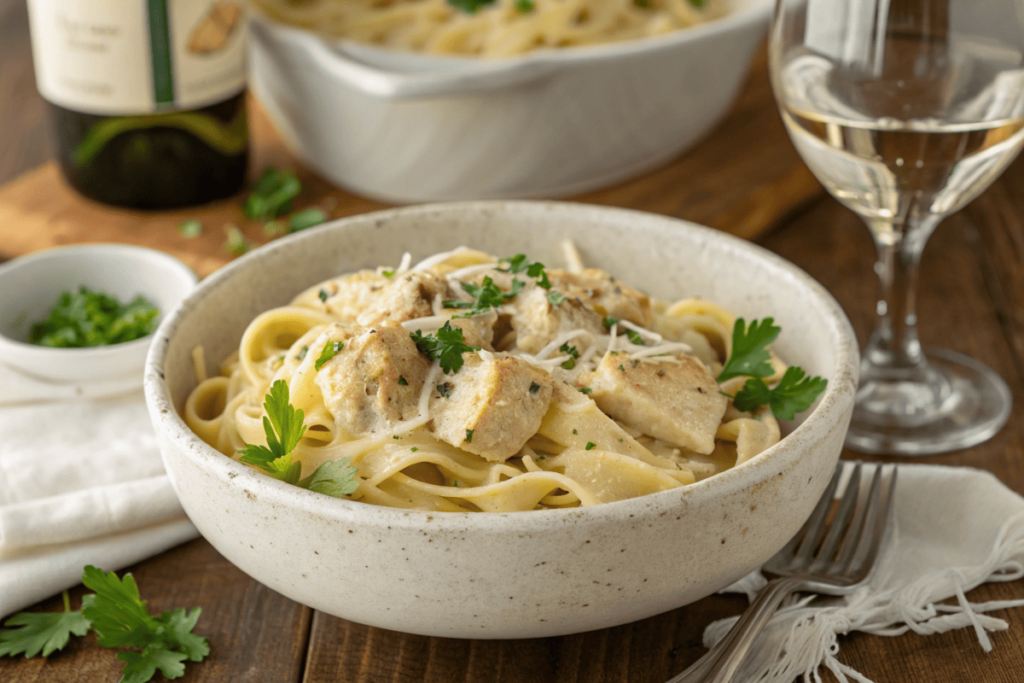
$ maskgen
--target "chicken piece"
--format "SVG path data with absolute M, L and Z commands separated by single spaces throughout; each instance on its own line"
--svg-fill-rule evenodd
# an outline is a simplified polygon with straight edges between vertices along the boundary
M 445 278 L 426 272 L 419 271 L 398 276 L 381 290 L 379 297 L 363 310 L 357 319 L 360 324 L 368 327 L 387 320 L 398 323 L 433 315 L 433 303 L 438 294 L 443 299 L 452 299 L 452 293 Z
M 294 299 L 293 304 L 319 310 L 325 310 L 340 319 L 354 322 L 359 314 L 379 299 L 390 280 L 374 270 L 362 270 L 354 273 L 320 283 L 304 291 Z
M 538 430 L 551 400 L 554 381 L 546 372 L 517 357 L 500 358 L 485 353 L 486 360 L 478 354 L 465 354 L 465 363 L 459 372 L 444 378 L 446 397 L 436 394 L 431 403 L 434 435 L 443 441 L 491 461 L 503 461 L 517 453 Z
M 449 325 L 462 329 L 464 342 L 472 347 L 480 347 L 489 351 L 493 351 L 493 325 L 498 316 L 491 311 L 487 314 L 465 318 L 452 319 Z
M 592 391 L 590 395 L 604 413 L 641 432 L 701 454 L 709 454 L 714 450 L 716 432 L 727 407 L 727 398 L 721 394 L 713 376 L 700 360 L 687 356 L 678 356 L 678 362 L 630 361 L 626 354 L 606 354 L 594 371 L 580 376 L 577 380 L 577 386 L 589 386 Z
M 602 317 L 577 299 L 567 297 L 558 305 L 552 304 L 548 298 L 549 291 L 533 285 L 527 285 L 514 301 L 515 310 L 511 319 L 511 325 L 516 334 L 516 345 L 519 350 L 532 354 L 537 353 L 561 334 L 579 329 L 598 335 L 608 334 L 602 323 Z M 584 336 L 573 342 L 581 352 L 588 346 Z
M 396 324 L 386 322 L 349 338 L 343 348 L 316 373 L 315 381 L 324 396 L 325 405 L 337 422 L 353 435 L 387 430 L 397 423 L 417 416 L 420 393 L 431 364 L 418 350 L 408 331 Z
M 552 269 L 547 271 L 553 288 L 570 298 L 576 298 L 594 310 L 600 315 L 613 317 L 631 322 L 648 329 L 653 324 L 650 297 L 618 281 L 602 270 L 590 268 L 580 273 L 570 273 L 564 270 Z

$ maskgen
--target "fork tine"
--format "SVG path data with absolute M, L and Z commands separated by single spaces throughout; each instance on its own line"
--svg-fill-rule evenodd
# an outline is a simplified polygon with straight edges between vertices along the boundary
M 859 495 L 862 466 L 857 463 L 847 481 L 845 491 L 831 523 L 828 532 L 814 561 L 809 569 L 811 573 L 821 572 L 832 562 L 840 542 L 849 527 L 849 518 L 856 508 L 856 503 Z
M 892 468 L 887 493 L 882 493 L 884 468 L 879 464 L 872 480 L 869 494 L 865 503 L 861 523 L 851 530 L 848 544 L 843 555 L 837 563 L 838 571 L 848 576 L 861 576 L 872 566 L 881 544 L 888 518 L 895 487 L 896 468 Z
M 806 565 L 818 544 L 830 509 L 833 501 L 834 495 L 844 467 L 840 464 L 836 469 L 829 483 L 812 513 L 802 530 L 787 545 L 783 552 L 788 552 L 793 548 L 797 548 L 793 555 L 792 564 Z

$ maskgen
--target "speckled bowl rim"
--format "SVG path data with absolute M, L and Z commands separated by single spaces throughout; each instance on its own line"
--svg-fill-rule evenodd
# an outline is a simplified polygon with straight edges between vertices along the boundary
M 694 505 L 766 480 L 780 471 L 780 460 L 812 448 L 817 436 L 838 427 L 841 418 L 853 403 L 858 378 L 859 354 L 855 334 L 841 307 L 824 287 L 798 267 L 766 249 L 732 235 L 680 219 L 628 209 L 567 202 L 516 200 L 487 200 L 406 206 L 347 217 L 269 243 L 247 254 L 209 276 L 160 324 L 147 358 L 144 381 L 145 397 L 156 428 L 175 443 L 180 453 L 229 486 L 242 486 L 267 502 L 310 514 L 377 528 L 394 527 L 414 530 L 429 521 L 435 531 L 515 529 L 524 532 L 578 524 L 582 517 L 591 523 L 678 510 L 681 500 Z M 784 439 L 744 464 L 694 484 L 630 499 L 582 508 L 489 513 L 421 511 L 370 505 L 356 501 L 330 498 L 272 479 L 224 455 L 205 443 L 188 428 L 170 401 L 162 366 L 172 336 L 195 306 L 266 255 L 307 240 L 320 240 L 325 233 L 340 233 L 396 218 L 447 212 L 478 213 L 497 210 L 515 214 L 525 211 L 569 212 L 590 211 L 618 217 L 630 230 L 649 231 L 665 225 L 677 230 L 690 230 L 752 254 L 797 279 L 830 315 L 823 321 L 836 345 L 836 369 L 815 409 Z

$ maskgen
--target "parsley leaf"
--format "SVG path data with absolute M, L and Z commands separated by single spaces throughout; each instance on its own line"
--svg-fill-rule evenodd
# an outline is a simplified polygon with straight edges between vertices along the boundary
M 180 678 L 185 673 L 184 661 L 188 658 L 183 654 L 168 650 L 159 644 L 145 647 L 142 652 L 128 651 L 119 651 L 116 658 L 126 663 L 122 673 L 121 683 L 143 683 L 152 679 L 158 669 L 167 679 Z
M 781 328 L 775 326 L 772 318 L 768 317 L 762 321 L 752 320 L 748 328 L 743 318 L 739 318 L 735 321 L 732 340 L 732 351 L 717 379 L 719 383 L 738 376 L 747 376 L 763 378 L 768 377 L 773 373 L 767 348 L 779 335 Z
M 630 328 L 626 328 L 626 335 L 629 340 L 632 344 L 644 346 L 645 342 L 641 336 L 637 331 Z
M 522 13 L 527 13 L 532 11 L 535 9 L 535 5 L 534 0 L 515 0 L 514 6 L 517 12 Z
M 777 419 L 792 420 L 796 414 L 809 408 L 827 387 L 827 380 L 821 377 L 807 377 L 802 367 L 792 366 L 787 369 L 779 383 L 770 390 L 761 378 L 751 378 L 734 398 L 734 405 L 740 410 L 747 411 L 752 410 L 758 406 L 767 403 Z
M 243 213 L 247 218 L 255 220 L 271 219 L 288 212 L 292 200 L 302 191 L 302 186 L 294 172 L 289 170 L 283 171 L 273 167 L 268 167 L 254 184 L 252 192 L 243 204 Z
M 618 323 L 619 319 L 611 316 L 607 316 L 602 319 L 602 324 L 606 329 L 610 329 L 610 328 Z
M 187 239 L 194 239 L 200 236 L 203 232 L 203 223 L 197 219 L 187 219 L 178 225 L 177 232 L 183 237 Z
M 525 254 L 518 254 L 512 257 L 499 259 L 499 263 L 507 267 L 498 266 L 498 270 L 504 272 L 515 274 L 526 272 L 527 276 L 536 279 L 537 285 L 545 289 L 550 289 L 551 284 L 543 264 L 539 262 L 530 262 L 528 258 Z
M 568 342 L 559 347 L 559 351 L 570 356 L 570 358 L 561 364 L 562 369 L 570 370 L 574 368 L 576 364 L 576 361 L 579 357 L 579 352 L 575 346 L 569 346 Z
M 491 308 L 498 308 L 507 300 L 516 296 L 521 290 L 524 284 L 520 281 L 513 278 L 512 289 L 508 292 L 504 292 L 494 283 L 492 277 L 486 276 L 480 285 L 464 282 L 460 285 L 474 299 L 473 303 L 460 300 L 446 300 L 441 303 L 445 308 L 469 309 L 467 313 L 456 315 L 452 318 L 467 318 L 487 312 Z
M 327 214 L 321 209 L 316 207 L 312 207 L 296 212 L 290 217 L 288 228 L 292 233 L 307 229 L 323 223 L 327 220 Z
M 318 371 L 339 352 L 343 349 L 344 345 L 342 341 L 329 341 L 323 348 L 321 354 L 315 362 L 314 365 L 315 370 Z
M 452 6 L 468 14 L 473 14 L 482 7 L 493 4 L 496 0 L 448 0 L 448 3 Z
M 255 465 L 274 478 L 294 484 L 298 482 L 302 464 L 297 462 L 293 463 L 290 454 L 305 432 L 303 411 L 295 409 L 289 404 L 289 391 L 287 383 L 283 380 L 276 380 L 265 398 L 264 407 L 267 413 L 263 420 L 268 446 L 248 444 L 245 449 L 238 451 L 243 455 L 238 459 L 244 463 Z
M 588 441 L 585 446 L 585 450 L 588 451 L 592 450 L 596 447 L 594 443 Z
M 467 429 L 466 430 L 466 436 L 465 440 L 467 444 L 472 442 L 473 435 L 475 430 Z
M 68 593 L 64 591 L 63 596 L 66 611 L 54 613 L 19 613 L 8 619 L 4 624 L 7 628 L 0 632 L 0 656 L 7 655 L 12 656 L 23 653 L 26 658 L 36 657 L 41 652 L 43 657 L 47 657 L 55 651 L 63 649 L 68 643 L 71 635 L 84 636 L 91 625 L 80 611 L 71 611 Z
M 325 462 L 309 477 L 301 481 L 299 485 L 309 490 L 335 497 L 350 495 L 358 489 L 359 483 L 356 477 L 358 470 L 355 466 L 350 465 L 350 458 L 346 457 L 338 460 Z
M 410 334 L 418 349 L 432 360 L 439 360 L 441 367 L 445 374 L 453 374 L 458 372 L 464 364 L 463 353 L 479 350 L 480 347 L 468 346 L 464 341 L 463 333 L 460 328 L 451 326 L 447 320 L 442 327 L 434 334 L 423 334 L 418 330 Z
M 566 299 L 565 295 L 557 291 L 551 291 L 547 296 L 549 303 L 555 306 L 557 306 L 564 302 Z

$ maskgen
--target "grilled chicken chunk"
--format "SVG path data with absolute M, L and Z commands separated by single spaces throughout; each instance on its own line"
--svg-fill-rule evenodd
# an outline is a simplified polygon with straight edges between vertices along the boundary
M 324 397 L 325 405 L 337 422 L 353 435 L 389 429 L 397 423 L 417 416 L 419 396 L 431 362 L 419 352 L 408 331 L 394 323 L 386 322 L 349 338 L 342 349 L 320 369 L 314 378 Z
M 436 297 L 443 299 L 451 299 L 451 291 L 445 278 L 426 272 L 413 272 L 400 276 L 396 276 L 395 280 L 381 290 L 379 298 L 359 316 L 358 321 L 362 326 L 372 326 L 386 319 L 397 323 L 433 315 L 433 303 Z
M 442 387 L 447 397 L 435 393 L 430 405 L 433 418 L 433 432 L 439 439 L 491 461 L 503 461 L 516 454 L 537 431 L 548 408 L 552 393 L 552 380 L 549 374 L 517 357 L 500 358 L 488 355 L 486 360 L 478 354 L 465 354 L 465 363 L 458 373 L 444 377 Z
M 624 354 L 606 354 L 594 372 L 579 376 L 577 386 L 589 386 L 592 390 L 591 396 L 602 411 L 625 424 L 646 434 L 701 454 L 709 454 L 714 450 L 716 432 L 727 407 L 727 398 L 721 394 L 713 376 L 701 361 L 688 356 L 679 356 L 676 362 L 633 362 Z
M 516 309 L 511 318 L 511 327 L 516 333 L 516 345 L 518 349 L 531 354 L 537 353 L 561 334 L 578 329 L 582 329 L 595 335 L 600 335 L 608 333 L 602 325 L 602 317 L 577 299 L 567 297 L 558 305 L 552 304 L 548 297 L 549 291 L 529 284 L 518 296 L 515 304 Z M 583 337 L 573 344 L 581 351 L 588 346 Z
M 609 316 L 628 321 L 648 329 L 653 323 L 650 300 L 648 296 L 618 281 L 602 270 L 590 268 L 580 273 L 570 273 L 564 270 L 552 269 L 547 271 L 553 287 L 567 297 L 577 299 L 592 308 L 601 316 Z

